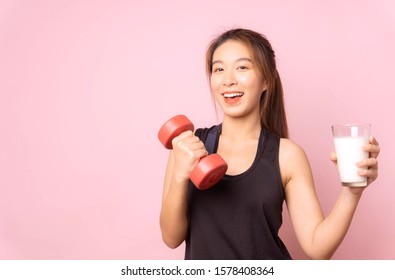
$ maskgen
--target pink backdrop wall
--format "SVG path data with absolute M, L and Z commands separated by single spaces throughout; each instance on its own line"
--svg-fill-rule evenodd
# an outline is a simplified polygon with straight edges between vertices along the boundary
M 163 177 L 167 154 L 156 138 L 157 130 L 166 119 L 178 113 L 187 114 L 197 126 L 208 126 L 216 121 L 204 72 L 204 52 L 209 39 L 230 27 L 252 28 L 267 35 L 277 53 L 279 69 L 283 80 L 291 137 L 305 149 L 311 162 L 318 194 L 325 213 L 329 212 L 340 190 L 336 170 L 328 157 L 333 149 L 330 128 L 332 123 L 353 122 L 370 122 L 382 148 L 380 159 L 380 177 L 364 194 L 348 234 L 334 258 L 339 259 L 395 259 L 395 197 L 393 129 L 394 125 L 395 5 L 392 0 L 348 1 L 284 1 L 151 1 L 48 1 L 15 1 L 0 1 L 0 259 L 181 259 L 184 246 L 172 251 L 162 244 L 158 222 Z M 294 258 L 305 259 L 296 241 L 285 210 L 282 235 Z

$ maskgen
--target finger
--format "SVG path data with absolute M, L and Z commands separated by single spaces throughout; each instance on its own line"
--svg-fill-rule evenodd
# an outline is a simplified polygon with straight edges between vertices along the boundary
M 372 136 L 371 136 L 369 140 L 369 144 L 365 145 L 363 148 L 364 151 L 370 153 L 370 157 L 377 158 L 380 152 L 380 147 L 376 139 Z
M 179 138 L 175 139 L 173 142 L 173 149 L 175 149 L 186 152 L 192 158 L 196 158 L 196 151 L 201 157 L 201 155 L 205 155 L 209 154 L 207 152 L 204 143 L 197 137 L 198 136 L 185 134 Z
M 378 160 L 375 158 L 369 158 L 358 162 L 356 164 L 357 167 L 366 167 L 370 169 L 377 169 L 378 167 Z
M 379 144 L 377 140 L 374 136 L 370 136 L 369 141 L 369 143 L 379 146 Z
M 197 161 L 198 160 L 203 157 L 208 155 L 208 153 L 206 149 L 204 148 L 200 149 L 196 149 L 192 150 L 193 149 L 188 149 L 187 152 L 190 156 L 190 158 Z
M 203 150 L 205 149 L 204 144 L 200 141 L 194 141 L 194 139 L 183 139 L 185 140 L 178 141 L 173 144 L 173 149 L 177 149 L 185 151 L 191 154 L 195 151 L 198 150 L 203 149 Z
M 188 130 L 186 131 L 185 131 L 181 133 L 177 136 L 173 138 L 173 141 L 178 141 L 188 138 L 195 135 L 194 134 L 192 131 Z
M 187 142 L 183 142 L 183 143 L 188 149 L 195 150 L 199 150 L 201 149 L 206 150 L 205 146 L 203 142 L 199 140 L 200 141 Z
M 196 136 L 195 136 L 193 132 L 189 131 L 185 131 L 176 137 L 174 137 L 172 141 L 172 145 L 173 147 L 178 146 L 182 145 L 181 146 L 187 145 L 189 143 L 197 142 L 201 140 Z
M 361 169 L 359 170 L 358 171 L 358 175 L 361 176 L 366 177 L 371 180 L 372 180 L 372 181 L 378 177 L 378 170 L 376 169 Z
M 370 153 L 379 154 L 380 150 L 380 146 L 379 146 L 375 144 L 367 144 L 363 146 L 363 150 Z
M 205 149 L 198 149 L 200 150 L 195 150 L 195 156 L 200 159 L 200 158 L 204 157 L 208 155 L 208 151 Z
M 337 156 L 335 152 L 331 152 L 330 155 L 331 162 L 332 160 L 335 164 L 337 161 Z

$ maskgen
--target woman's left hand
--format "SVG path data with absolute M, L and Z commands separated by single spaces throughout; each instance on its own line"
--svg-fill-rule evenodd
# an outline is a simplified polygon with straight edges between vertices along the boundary
M 379 144 L 376 139 L 372 136 L 370 136 L 369 142 L 370 143 L 364 146 L 363 145 L 363 150 L 369 153 L 369 158 L 356 163 L 357 166 L 361 168 L 367 168 L 365 169 L 361 169 L 358 171 L 358 175 L 367 177 L 367 185 L 368 185 L 374 181 L 378 176 L 378 162 L 377 158 L 378 158 L 380 152 L 380 148 Z M 336 164 L 337 160 L 336 153 L 332 152 L 330 156 L 332 161 Z

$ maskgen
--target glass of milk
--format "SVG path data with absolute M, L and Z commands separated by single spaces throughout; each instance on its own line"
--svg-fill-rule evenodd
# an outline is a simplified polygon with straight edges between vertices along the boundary
M 363 159 L 367 159 L 369 155 L 368 152 L 363 151 L 362 147 L 369 143 L 371 124 L 351 124 L 347 125 L 333 125 L 332 130 L 336 155 L 337 153 L 337 163 L 339 176 L 343 186 L 362 187 L 367 187 L 367 178 L 358 175 L 358 168 L 355 164 Z

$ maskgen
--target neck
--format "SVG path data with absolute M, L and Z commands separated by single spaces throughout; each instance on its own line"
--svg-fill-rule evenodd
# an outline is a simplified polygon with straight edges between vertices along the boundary
M 259 138 L 260 133 L 261 131 L 261 127 L 260 118 L 235 118 L 227 116 L 224 116 L 221 135 L 225 136 L 230 138 L 243 140 L 244 139 Z

